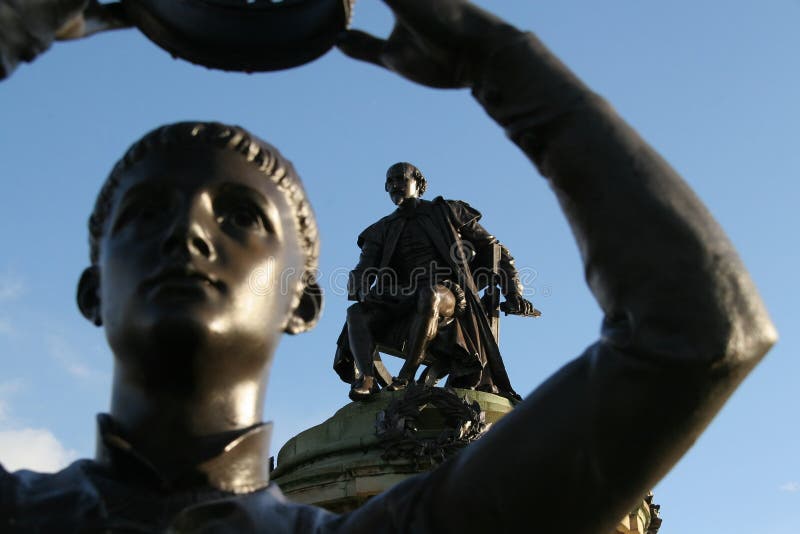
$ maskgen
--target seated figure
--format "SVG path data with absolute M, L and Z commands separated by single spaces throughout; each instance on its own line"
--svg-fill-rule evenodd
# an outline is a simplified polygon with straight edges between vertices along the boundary
M 492 289 L 497 279 L 506 298 L 504 309 L 509 313 L 534 315 L 535 311 L 531 303 L 522 297 L 523 288 L 510 252 L 479 224 L 481 214 L 467 203 L 438 197 L 431 201 L 420 199 L 427 187 L 427 180 L 419 169 L 409 163 L 391 165 L 386 174 L 385 188 L 397 209 L 359 234 L 360 259 L 348 280 L 349 299 L 359 301 L 348 308 L 346 325 L 339 339 L 334 367 L 343 380 L 352 384 L 350 396 L 353 400 L 364 400 L 378 390 L 373 361 L 379 348 L 388 347 L 405 359 L 402 369 L 388 386 L 389 391 L 403 389 L 414 379 L 421 363 L 428 363 L 434 380 L 447 373 L 449 386 L 489 391 L 520 399 L 511 386 L 499 352 L 487 311 L 478 294 L 484 288 Z M 499 249 L 498 266 L 492 264 L 495 247 Z

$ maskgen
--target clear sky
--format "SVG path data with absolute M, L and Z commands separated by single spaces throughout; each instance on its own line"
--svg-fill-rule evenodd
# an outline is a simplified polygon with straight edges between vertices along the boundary
M 280 345 L 267 400 L 267 416 L 276 422 L 273 451 L 299 431 L 324 420 L 347 401 L 347 388 L 330 369 L 347 302 L 342 291 L 344 275 L 357 261 L 356 234 L 393 208 L 383 189 L 384 171 L 393 162 L 406 159 L 418 165 L 429 178 L 429 194 L 466 200 L 484 213 L 483 223 L 509 247 L 526 274 L 531 297 L 544 316 L 536 320 L 510 317 L 502 321 L 501 348 L 516 390 L 526 393 L 597 338 L 601 316 L 583 281 L 577 249 L 547 183 L 466 92 L 427 89 L 333 51 L 307 66 L 287 71 L 249 75 L 217 72 L 172 59 L 133 29 L 56 46 L 32 65 L 25 65 L 0 86 L 0 369 L 0 460 L 9 467 L 55 469 L 74 458 L 93 455 L 95 413 L 108 409 L 111 357 L 102 333 L 80 317 L 74 302 L 75 284 L 88 259 L 86 221 L 101 181 L 129 144 L 154 126 L 178 120 L 201 119 L 239 123 L 278 147 L 297 166 L 319 217 L 323 240 L 321 270 L 327 301 L 324 317 L 314 332 L 286 340 Z M 692 450 L 654 490 L 664 518 L 663 533 L 796 534 L 800 499 L 799 351 L 797 298 L 800 154 L 800 4 L 797 0 L 673 2 L 563 0 L 555 1 L 508 0 L 479 3 L 540 37 L 593 88 L 605 96 L 687 179 L 729 233 L 761 291 L 782 335 L 780 343 L 740 388 Z M 379 0 L 358 0 L 353 25 L 386 35 L 391 25 L 391 15 Z M 629 432 L 645 432 L 659 420 L 635 422 Z

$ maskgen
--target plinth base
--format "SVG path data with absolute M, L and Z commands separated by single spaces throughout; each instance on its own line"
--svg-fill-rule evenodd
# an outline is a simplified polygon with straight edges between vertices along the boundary
M 287 497 L 296 502 L 316 505 L 341 514 L 356 509 L 369 499 L 409 477 L 432 469 L 445 458 L 456 453 L 514 408 L 507 398 L 479 391 L 454 389 L 449 393 L 441 388 L 416 388 L 411 391 L 391 392 L 383 390 L 372 401 L 347 404 L 323 423 L 304 431 L 288 441 L 278 454 L 278 464 L 271 476 Z M 613 534 L 656 534 L 661 523 L 657 505 L 652 505 L 652 493 L 616 527 Z M 412 418 L 401 416 L 410 412 L 409 407 L 416 407 L 419 414 Z
M 414 422 L 417 429 L 413 434 L 419 439 L 416 443 L 379 435 L 381 423 L 376 420 L 382 411 L 386 415 L 392 401 L 403 401 L 407 392 L 391 392 L 383 390 L 372 401 L 347 404 L 326 421 L 295 436 L 279 451 L 276 470 L 270 475 L 286 496 L 297 502 L 316 505 L 339 513 L 355 509 L 371 497 L 380 493 L 408 477 L 431 469 L 446 456 L 457 451 L 457 446 L 440 439 L 451 427 L 438 406 L 431 402 L 422 405 L 418 417 Z M 479 391 L 454 389 L 455 395 L 469 403 L 476 403 L 487 427 L 513 409 L 512 403 L 504 397 Z M 439 441 L 443 442 L 440 451 L 436 446 Z

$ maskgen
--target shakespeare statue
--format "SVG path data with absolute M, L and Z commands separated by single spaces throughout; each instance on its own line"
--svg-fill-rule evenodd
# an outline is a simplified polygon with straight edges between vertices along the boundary
M 496 276 L 506 301 L 503 306 L 507 313 L 530 315 L 538 314 L 531 303 L 522 296 L 523 289 L 513 259 L 508 250 L 479 224 L 481 214 L 467 203 L 438 197 L 431 201 L 420 199 L 427 187 L 427 180 L 419 169 L 409 163 L 396 163 L 386 173 L 385 189 L 398 209 L 361 232 L 357 242 L 361 252 L 358 264 L 349 276 L 348 298 L 358 301 L 348 308 L 346 324 L 339 339 L 334 368 L 344 381 L 352 384 L 350 394 L 352 400 L 363 400 L 378 391 L 374 362 L 378 347 L 387 347 L 406 359 L 399 373 L 388 385 L 389 390 L 403 389 L 414 380 L 419 367 L 424 361 L 429 364 L 430 379 L 435 380 L 448 373 L 448 386 L 493 392 L 520 399 L 511 386 L 492 329 L 491 319 L 478 293 L 483 288 L 493 289 Z M 492 263 L 496 246 L 500 254 L 496 272 Z
M 419 83 L 438 88 L 470 88 L 476 100 L 535 164 L 556 194 L 579 245 L 589 286 L 604 314 L 601 337 L 539 386 L 479 440 L 433 471 L 409 479 L 344 515 L 286 501 L 268 476 L 268 428 L 262 421 L 266 381 L 280 336 L 305 331 L 316 322 L 321 296 L 313 277 L 318 245 L 314 216 L 294 168 L 273 148 L 239 128 L 205 123 L 183 123 L 161 127 L 134 144 L 107 178 L 90 220 L 91 256 L 77 289 L 79 311 L 92 323 L 103 327 L 115 359 L 110 412 L 100 420 L 97 458 L 78 461 L 55 474 L 0 470 L 0 532 L 418 532 L 564 532 L 566 516 L 570 534 L 608 533 L 690 448 L 738 385 L 774 344 L 778 336 L 752 281 L 727 237 L 686 183 L 603 99 L 589 89 L 532 35 L 463 0 L 385 0 L 396 16 L 396 27 L 387 40 L 350 30 L 337 44 L 347 55 L 382 66 Z M 24 46 L 37 34 L 44 44 L 81 2 L 0 0 L 0 52 L 9 66 L 44 49 Z M 278 290 L 282 271 L 298 273 L 287 292 Z M 52 8 L 45 22 L 19 6 Z M 645 432 L 630 432 L 631 422 L 659 420 Z M 254 292 L 247 284 L 255 275 L 271 290 Z

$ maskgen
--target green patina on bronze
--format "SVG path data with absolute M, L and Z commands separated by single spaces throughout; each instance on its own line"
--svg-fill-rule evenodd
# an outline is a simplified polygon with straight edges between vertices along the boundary
M 339 410 L 328 420 L 299 434 L 287 442 L 278 453 L 277 466 L 271 477 L 288 497 L 298 502 L 314 504 L 339 512 L 355 509 L 371 497 L 380 493 L 410 476 L 429 470 L 436 465 L 432 462 L 420 464 L 419 458 L 386 458 L 385 442 L 376 435 L 376 420 L 379 413 L 387 409 L 392 401 L 402 399 L 406 393 L 382 390 L 372 402 L 350 403 Z M 473 390 L 454 389 L 455 394 L 469 403 L 477 402 L 488 424 L 494 423 L 514 408 L 510 400 L 497 395 Z M 448 428 L 439 408 L 430 404 L 423 407 L 416 421 L 418 430 L 416 434 L 420 439 L 433 438 Z

